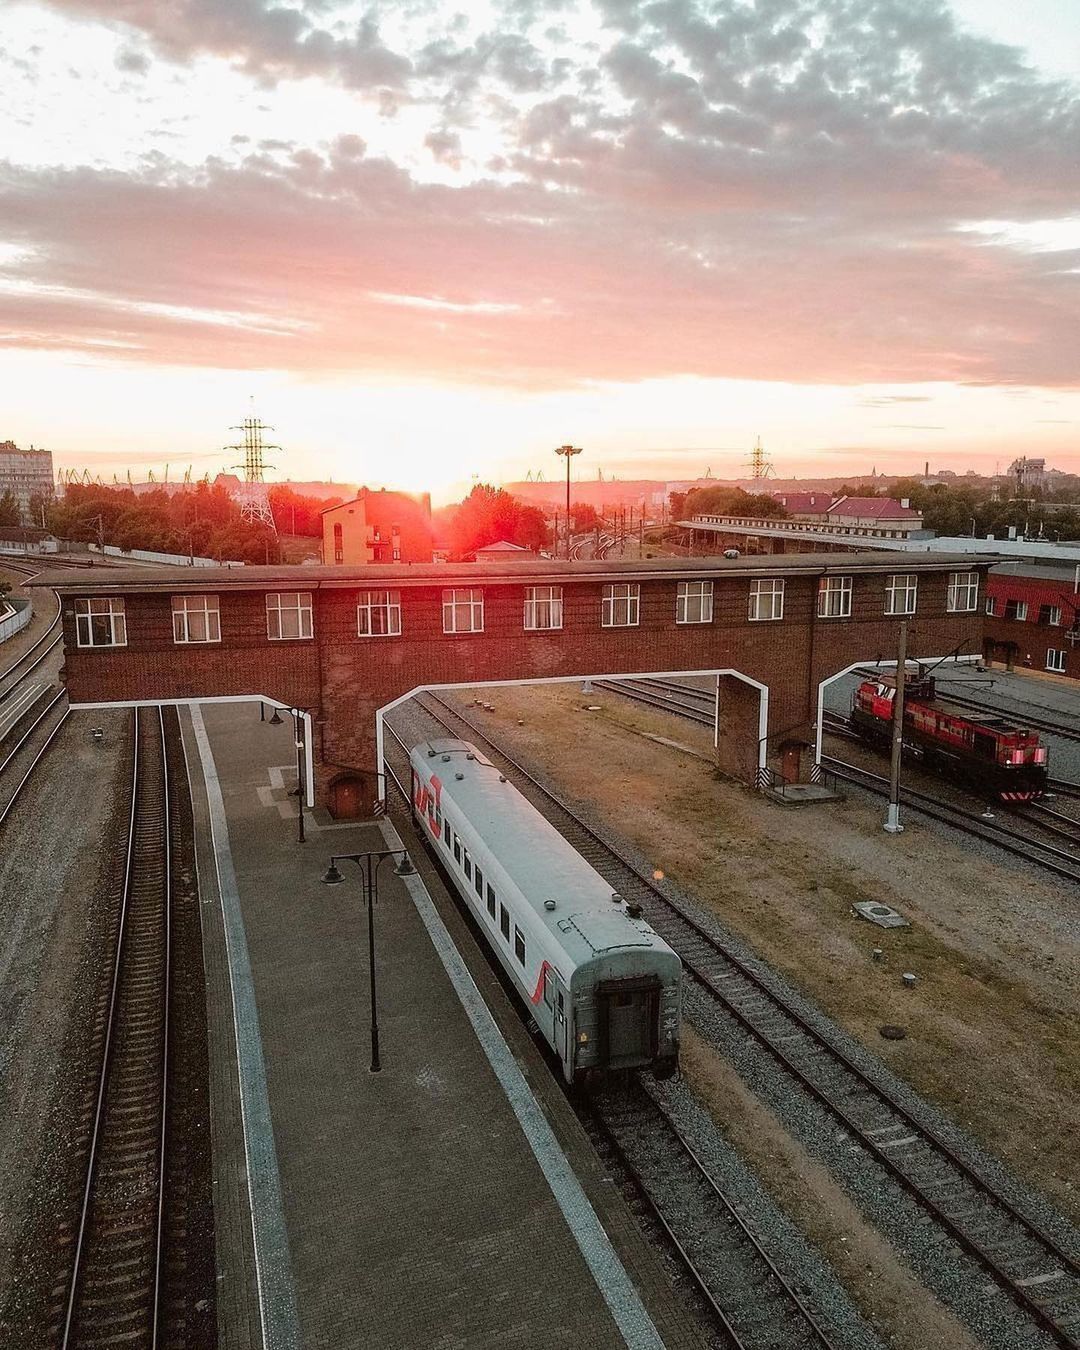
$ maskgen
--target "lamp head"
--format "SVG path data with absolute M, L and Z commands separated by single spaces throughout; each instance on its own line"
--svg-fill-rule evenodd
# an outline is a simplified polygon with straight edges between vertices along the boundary
M 273 715 L 269 720 L 271 725 L 282 725 L 283 720 L 278 709 L 275 707 Z
M 412 864 L 410 859 L 408 853 L 404 853 L 400 859 L 396 862 L 394 870 L 395 875 L 402 877 L 412 876 L 416 874 L 416 869 Z
M 324 884 L 332 885 L 341 884 L 344 880 L 343 875 L 337 867 L 335 861 L 332 860 L 322 879 Z

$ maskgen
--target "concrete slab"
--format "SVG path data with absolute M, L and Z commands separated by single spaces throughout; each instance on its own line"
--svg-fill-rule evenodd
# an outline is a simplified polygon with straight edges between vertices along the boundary
M 767 788 L 762 792 L 765 797 L 781 805 L 803 805 L 821 802 L 843 800 L 841 794 L 821 784 L 801 783 L 792 783 L 780 788 Z
M 288 798 L 291 728 L 260 724 L 256 708 L 205 706 L 184 730 L 199 822 L 211 1022 L 222 1346 L 341 1347 L 694 1346 L 701 1342 L 673 1301 L 659 1266 L 600 1169 L 575 1119 L 490 971 L 459 955 L 469 936 L 425 859 L 417 854 L 421 877 L 404 882 L 383 866 L 376 917 L 382 1073 L 370 1074 L 366 919 L 357 868 L 342 887 L 321 884 L 329 855 L 387 848 L 379 828 L 309 819 L 308 843 L 296 843 L 295 798 Z

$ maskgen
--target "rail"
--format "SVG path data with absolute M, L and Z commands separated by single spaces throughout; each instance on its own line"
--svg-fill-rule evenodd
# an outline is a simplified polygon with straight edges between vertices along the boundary
M 60 1343 L 61 1350 L 124 1341 L 157 1347 L 160 1322 L 165 1180 L 165 1143 L 168 1114 L 168 1025 L 171 973 L 171 855 L 167 744 L 163 711 L 135 709 L 126 848 L 111 974 L 102 1021 L 103 1031 L 97 1086 Z
M 971 1256 L 1058 1346 L 1080 1347 L 1077 1331 L 1069 1327 L 1069 1306 L 1080 1298 L 1080 1264 L 955 1151 L 935 1128 L 925 1123 L 888 1088 L 806 1018 L 751 964 L 707 931 L 688 911 L 487 735 L 474 721 L 431 692 L 413 701 L 454 736 L 461 733 L 423 702 L 430 699 L 487 746 L 540 804 L 540 809 L 620 894 L 637 893 L 655 927 L 681 957 L 685 970 L 719 1007 L 762 1046 L 802 1089 L 833 1115 L 877 1164 L 930 1215 L 934 1222 Z M 950 1196 L 948 1210 L 936 1195 Z

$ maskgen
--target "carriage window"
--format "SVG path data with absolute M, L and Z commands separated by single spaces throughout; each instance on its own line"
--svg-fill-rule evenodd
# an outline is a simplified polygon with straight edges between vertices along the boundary
M 475 870 L 474 884 L 477 895 L 483 897 L 483 874 L 478 865 Z
M 453 851 L 455 860 L 460 863 L 461 859 L 461 846 L 459 838 L 455 833 L 453 840 Z
M 500 927 L 503 937 L 509 940 L 510 934 L 510 917 L 509 912 L 505 906 L 500 904 Z
M 550 1007 L 554 1004 L 553 990 L 551 977 L 549 973 L 545 970 L 543 987 L 544 995 L 544 1001 Z
M 445 842 L 449 845 L 451 832 L 448 820 L 444 819 L 443 828 Z
M 514 945 L 515 955 L 520 964 L 525 965 L 526 961 L 526 948 L 524 936 L 519 928 L 515 924 L 514 935 Z
M 471 879 L 472 875 L 472 863 L 466 847 L 463 851 L 463 869 L 467 879 Z
M 487 909 L 491 917 L 494 918 L 496 914 L 496 896 L 492 886 L 488 884 L 486 890 Z

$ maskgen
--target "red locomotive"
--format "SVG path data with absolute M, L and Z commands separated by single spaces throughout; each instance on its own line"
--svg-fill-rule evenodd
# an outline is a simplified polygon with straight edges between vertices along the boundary
M 1026 730 L 992 711 L 978 712 L 937 696 L 933 678 L 920 672 L 906 682 L 903 727 L 904 750 L 924 763 L 1004 802 L 1022 802 L 1038 799 L 1046 788 L 1048 751 L 1037 734 Z M 862 738 L 875 746 L 887 748 L 891 742 L 896 683 L 894 674 L 882 674 L 862 683 L 853 694 L 851 722 Z

